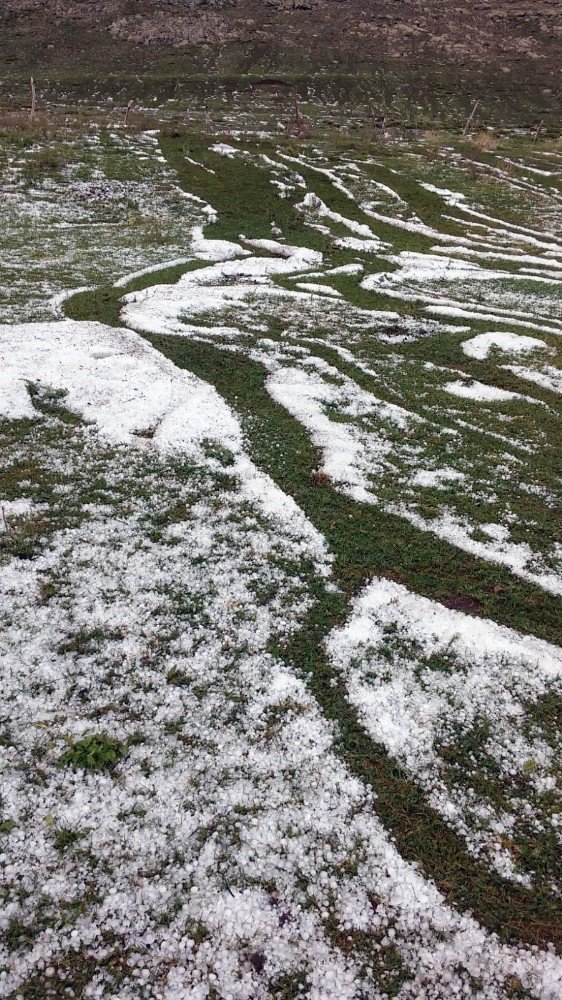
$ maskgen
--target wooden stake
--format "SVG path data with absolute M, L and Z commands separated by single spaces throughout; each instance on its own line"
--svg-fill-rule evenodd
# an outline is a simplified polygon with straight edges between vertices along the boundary
M 5 509 L 3 505 L 0 509 L 3 523 L 6 533 L 10 532 L 10 528 L 6 518 Z
M 463 132 L 463 137 L 467 135 L 468 130 L 473 119 L 480 102 L 476 101 L 473 107 L 466 124 L 465 128 Z
M 295 94 L 295 119 L 297 131 L 300 135 L 301 129 L 301 121 L 299 103 L 298 98 L 298 94 Z
M 299 99 L 298 94 L 295 94 L 294 101 L 294 108 L 295 112 L 294 119 L 288 122 L 285 130 L 287 135 L 293 135 L 301 137 L 306 135 L 308 131 L 308 126 L 303 122 L 300 110 Z
M 536 143 L 542 131 L 544 126 L 542 121 L 540 121 L 537 126 L 533 142 Z
M 134 100 L 130 100 L 128 103 L 125 113 L 124 118 L 124 124 L 126 125 L 128 124 L 129 116 L 134 104 Z
M 36 91 L 33 77 L 31 77 L 31 102 L 30 117 L 30 121 L 33 121 L 35 116 L 36 110 Z
M 379 131 L 382 137 L 386 134 L 387 118 L 386 112 L 382 115 L 376 115 L 372 107 L 370 112 L 372 123 L 373 130 L 375 134 Z

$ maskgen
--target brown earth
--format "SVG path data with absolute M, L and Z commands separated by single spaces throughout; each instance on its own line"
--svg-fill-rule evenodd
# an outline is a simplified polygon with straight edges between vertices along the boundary
M 51 78 L 76 73 L 105 74 L 181 73 L 183 77 L 211 72 L 227 76 L 274 73 L 303 78 L 318 72 L 375 75 L 388 70 L 409 80 L 408 86 L 414 89 L 417 71 L 441 75 L 464 86 L 478 83 L 531 101 L 539 96 L 544 104 L 555 106 L 562 48 L 562 0 L 358 0 L 105 0 L 2 0 L 0 7 L 0 76 L 11 77 L 33 73 Z

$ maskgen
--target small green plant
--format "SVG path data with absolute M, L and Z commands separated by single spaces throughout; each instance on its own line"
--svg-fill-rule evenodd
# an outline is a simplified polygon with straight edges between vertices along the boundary
M 125 751 L 121 743 L 103 733 L 94 733 L 86 736 L 70 745 L 67 751 L 62 754 L 59 762 L 63 765 L 69 765 L 76 769 L 81 768 L 96 771 L 112 769 L 124 755 Z
M 179 686 L 186 686 L 190 684 L 190 679 L 185 673 L 176 667 L 174 667 L 167 673 L 167 681 L 170 685 Z
M 57 850 L 62 852 L 71 847 L 80 839 L 85 835 L 81 830 L 74 830 L 69 828 L 61 827 L 56 832 L 54 838 L 54 845 Z
M 231 450 L 225 447 L 218 442 L 208 438 L 205 438 L 202 443 L 203 451 L 207 458 L 214 459 L 224 466 L 228 467 L 233 465 L 235 461 L 235 457 Z
M 69 410 L 63 405 L 63 401 L 68 395 L 68 391 L 64 388 L 57 388 L 37 382 L 27 382 L 27 390 L 31 400 L 34 409 L 43 414 L 52 415 L 71 423 L 78 423 L 80 418 Z
M 57 174 L 66 163 L 65 157 L 60 153 L 55 150 L 46 149 L 29 156 L 24 165 L 24 172 L 28 179 L 32 180 L 41 179 L 45 177 L 51 177 Z
M 15 951 L 24 944 L 31 944 L 33 940 L 33 932 L 32 928 L 25 924 L 17 918 L 11 918 L 4 935 L 4 940 L 8 951 Z
M 41 401 L 48 402 L 56 402 L 65 397 L 68 393 L 66 389 L 62 388 L 56 388 L 38 383 L 28 382 L 27 385 L 28 393 L 32 399 L 38 397 Z

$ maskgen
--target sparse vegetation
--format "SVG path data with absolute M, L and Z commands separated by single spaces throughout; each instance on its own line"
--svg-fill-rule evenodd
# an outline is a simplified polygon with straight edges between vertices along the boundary
M 18 997 L 167 994 L 174 999 L 193 989 L 246 997 L 454 995 L 550 997 L 558 982 L 560 749 L 559 503 L 557 489 L 555 366 L 560 358 L 556 274 L 560 217 L 557 147 L 552 139 L 485 129 L 486 104 L 478 105 L 474 134 L 461 135 L 469 110 L 450 110 L 456 126 L 408 133 L 390 100 L 384 139 L 363 110 L 340 113 L 327 98 L 299 103 L 310 134 L 286 135 L 289 96 L 263 88 L 248 96 L 218 89 L 186 116 L 177 93 L 167 108 L 129 112 L 88 109 L 48 130 L 40 101 L 34 124 L 0 133 L 7 202 L 7 263 L 0 279 L 9 403 L 1 418 L 0 564 L 7 729 L 1 739 L 11 799 L 1 801 L 0 832 L 7 869 L 5 980 Z
M 72 743 L 60 758 L 61 765 L 68 766 L 77 769 L 83 769 L 95 771 L 106 770 L 111 770 L 118 764 L 124 753 L 124 749 L 120 742 L 104 733 L 92 733 Z

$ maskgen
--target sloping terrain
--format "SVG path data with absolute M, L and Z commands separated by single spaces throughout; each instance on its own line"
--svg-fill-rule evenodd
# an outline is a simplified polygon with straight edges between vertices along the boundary
M 349 76 L 348 87 L 364 76 L 380 102 L 391 90 L 404 88 L 412 102 L 446 101 L 445 95 L 455 94 L 457 99 L 498 96 L 508 118 L 512 108 L 524 116 L 542 109 L 546 114 L 555 112 L 560 64 L 561 22 L 559 0 L 538 0 L 534 3 L 506 0 L 463 2 L 456 0 L 379 0 L 373 4 L 358 0 L 112 0 L 102 3 L 97 0 L 5 0 L 1 14 L 0 56 L 10 76 L 34 74 L 46 78 L 115 75 L 133 77 L 136 73 L 172 78 L 179 83 L 200 74 L 225 77 L 280 75 L 305 82 L 320 73 L 325 77 Z
M 287 135 L 275 95 L 223 97 L 206 112 L 198 100 L 133 112 L 126 127 L 120 110 L 49 111 L 1 130 L 0 163 L 4 221 L 0 274 L 0 663 L 0 874 L 0 997 L 133 1000 L 292 1000 L 557 999 L 562 991 L 561 868 L 562 543 L 559 467 L 562 247 L 561 153 L 559 141 L 526 133 L 377 132 L 358 115 L 335 127 L 332 102 L 302 103 L 308 135 Z

